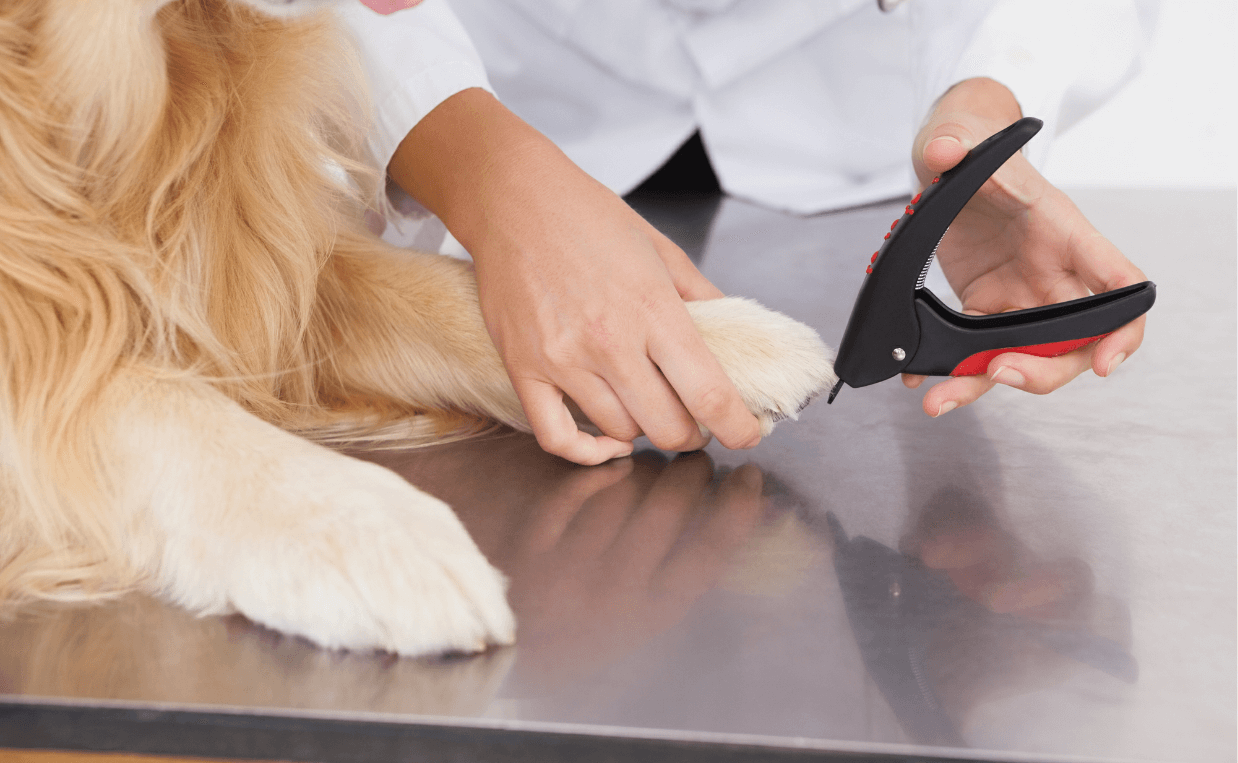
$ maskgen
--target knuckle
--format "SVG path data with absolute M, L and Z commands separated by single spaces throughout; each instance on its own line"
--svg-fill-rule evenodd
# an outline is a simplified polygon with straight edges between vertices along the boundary
M 730 410 L 733 400 L 733 394 L 731 390 L 718 384 L 714 384 L 702 388 L 694 395 L 692 407 L 698 419 L 709 422 L 715 421 L 726 414 Z
M 620 441 L 629 442 L 639 437 L 642 433 L 639 427 L 634 424 L 622 424 L 624 425 L 611 426 L 604 430 L 604 433 L 613 438 Z
M 651 435 L 650 440 L 661 450 L 681 452 L 696 450 L 700 448 L 700 432 L 694 428 L 677 428 L 660 432 L 655 437 Z
M 746 438 L 742 438 L 736 448 L 739 449 L 750 449 L 759 444 L 762 439 L 762 433 L 759 425 L 757 425 Z
M 542 431 L 535 434 L 539 446 L 546 452 L 566 458 L 568 458 L 572 448 L 573 438 L 561 432 L 553 431 Z
M 541 348 L 541 358 L 544 364 L 550 367 L 564 367 L 569 365 L 577 358 L 578 347 L 576 343 L 565 337 L 546 341 Z

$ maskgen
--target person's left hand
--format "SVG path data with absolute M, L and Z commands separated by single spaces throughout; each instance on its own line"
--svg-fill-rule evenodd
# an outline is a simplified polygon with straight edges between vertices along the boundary
M 982 187 L 953 222 L 938 249 L 938 259 L 966 313 L 991 314 L 1062 302 L 1143 282 L 1146 276 L 1096 230 L 1063 192 L 1053 186 L 1018 152 Z M 932 417 L 971 403 L 999 383 L 1037 394 L 1052 392 L 1091 367 L 1098 376 L 1108 376 L 1141 345 L 1146 318 L 1141 317 L 1101 340 L 1053 359 L 1009 352 L 994 357 L 984 375 L 955 377 L 934 385 L 924 396 L 923 409 Z M 1018 103 L 1005 87 L 987 78 L 962 81 L 942 97 L 913 144 L 913 160 L 921 187 L 958 163 L 973 146 L 1022 117 Z M 918 388 L 927 377 L 903 374 L 904 385 Z

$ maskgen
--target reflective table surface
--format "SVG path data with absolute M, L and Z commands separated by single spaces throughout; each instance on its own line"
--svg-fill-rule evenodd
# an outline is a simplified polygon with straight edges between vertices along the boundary
M 920 411 L 920 396 L 895 380 L 816 402 L 750 452 L 729 452 L 719 446 L 677 457 L 650 449 L 599 467 L 578 467 L 542 453 L 529 436 L 509 434 L 432 449 L 367 454 L 455 507 L 487 556 L 506 573 L 520 626 L 517 645 L 477 656 L 421 660 L 323 651 L 234 617 L 198 619 L 139 595 L 96 607 L 40 606 L 0 624 L 0 744 L 288 758 L 358 760 L 379 735 L 405 759 L 853 759 L 913 759 L 1231 761 L 1235 759 L 1235 510 L 1236 506 L 1235 197 L 1234 191 L 1091 191 L 1073 194 L 1093 222 L 1159 284 L 1143 348 L 1106 381 L 1088 374 L 1057 393 L 1040 398 L 1004 388 L 934 421 Z M 652 205 L 648 216 L 671 231 L 722 290 L 754 298 L 816 327 L 829 343 L 840 337 L 869 254 L 903 201 L 802 219 L 727 200 L 699 206 Z M 351 741 L 323 742 L 314 733 L 324 728 Z

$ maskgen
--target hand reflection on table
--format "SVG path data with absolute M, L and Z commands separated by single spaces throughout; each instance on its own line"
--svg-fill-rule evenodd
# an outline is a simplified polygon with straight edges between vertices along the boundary
M 741 466 L 711 485 L 715 477 L 712 461 L 703 453 L 686 454 L 668 462 L 657 453 L 645 453 L 603 472 L 584 472 L 561 485 L 553 499 L 496 561 L 512 578 L 510 597 L 522 627 L 516 668 L 526 684 L 550 687 L 614 661 L 679 621 L 694 601 L 717 584 L 735 553 L 743 546 L 762 513 L 762 475 L 754 465 Z
M 453 505 L 487 557 L 507 575 L 519 625 L 517 645 L 467 659 L 407 660 L 385 655 L 328 652 L 235 618 L 199 618 L 141 596 L 92 607 L 46 606 L 0 626 L 0 691 L 29 695 L 442 715 L 478 715 L 492 712 L 496 696 L 519 700 L 555 695 L 565 702 L 629 657 L 644 662 L 643 677 L 615 690 L 617 707 L 632 708 L 667 690 L 649 665 L 667 659 L 666 671 L 685 661 L 682 645 L 713 650 L 710 680 L 723 690 L 747 688 L 755 678 L 742 667 L 751 655 L 727 652 L 740 643 L 762 652 L 790 638 L 811 616 L 786 611 L 797 598 L 821 596 L 804 585 L 830 587 L 830 554 L 864 664 L 912 741 L 961 744 L 978 709 L 996 698 L 1035 691 L 1092 668 L 1133 681 L 1135 666 L 1125 651 L 1129 629 L 1122 606 L 1094 592 L 1088 566 L 1074 555 L 1039 552 L 984 494 L 998 470 L 973 451 L 965 455 L 982 478 L 944 469 L 936 487 L 913 468 L 928 500 L 913 507 L 899 551 L 841 530 L 819 534 L 825 507 L 752 464 L 719 469 L 705 452 L 669 458 L 652 450 L 599 467 L 579 467 L 543 453 L 529 437 L 513 435 L 431 449 L 368 455 Z M 784 614 L 756 638 L 715 639 L 714 628 L 757 634 L 734 614 L 756 600 L 775 603 L 764 611 Z M 867 508 L 849 507 L 847 522 L 856 524 Z M 867 541 L 868 557 L 853 554 L 859 540 Z M 705 595 L 718 587 L 729 592 L 720 598 Z M 918 451 L 938 460 L 941 448 Z
M 1083 560 L 1069 557 L 1042 558 L 1001 525 L 991 506 L 976 500 L 958 487 L 940 490 L 927 502 L 911 531 L 900 543 L 900 551 L 921 560 L 925 567 L 945 573 L 962 595 L 997 613 L 1020 613 L 1036 619 L 1068 618 L 1074 610 L 1088 603 L 1092 585 L 1091 570 Z
M 896 551 L 861 535 L 849 539 L 838 518 L 830 516 L 837 572 L 850 621 L 866 667 L 911 740 L 934 745 L 964 746 L 968 723 L 980 706 L 993 700 L 1059 685 L 1081 670 L 1095 669 L 1123 682 L 1135 682 L 1139 669 L 1129 654 L 1129 624 L 1124 606 L 1094 592 L 1089 565 L 1075 557 L 1043 557 L 1003 526 L 992 507 L 962 487 L 966 482 L 938 490 L 927 500 Z
M 257 626 L 238 616 L 199 618 L 139 594 L 96 605 L 35 604 L 0 622 L 0 693 L 238 706 L 363 710 L 440 715 L 481 715 L 516 662 L 525 687 L 545 688 L 585 676 L 629 654 L 681 619 L 697 599 L 733 571 L 738 549 L 788 528 L 788 512 L 772 517 L 764 509 L 762 472 L 751 465 L 721 472 L 704 452 L 670 458 L 651 450 L 598 467 L 579 467 L 544 453 L 526 436 L 509 436 L 426 450 L 369 454 L 455 506 L 486 555 L 511 578 L 510 596 L 519 621 L 518 645 L 469 658 L 410 660 L 383 654 L 332 652 Z M 786 577 L 787 569 L 762 575 L 760 561 L 740 553 L 748 574 L 738 574 L 738 585 L 752 587 L 756 578 Z M 799 548 L 775 541 L 775 548 Z
M 781 525 L 766 515 L 762 472 L 751 464 L 721 473 L 703 451 L 669 458 L 652 449 L 596 467 L 577 467 L 528 447 L 523 437 L 488 445 L 487 467 L 494 470 L 481 487 L 458 471 L 462 464 L 454 460 L 413 458 L 400 462 L 383 462 L 455 506 L 487 557 L 510 578 L 509 598 L 518 618 L 516 669 L 521 686 L 542 692 L 586 676 L 630 653 L 682 619 L 695 600 L 726 578 L 738 556 L 745 556 L 748 568 L 762 564 L 741 553 L 759 525 L 768 530 Z
M 978 617 L 959 606 L 945 621 L 930 649 L 930 672 L 944 705 L 963 729 L 973 711 L 983 703 L 1004 696 L 1060 685 L 1082 670 L 1098 670 L 1124 683 L 1134 683 L 1139 671 L 1130 654 L 1130 626 L 1127 608 L 1114 598 L 1096 593 L 1091 569 L 1082 558 L 1040 555 L 1002 525 L 989 506 L 968 502 L 962 494 L 945 491 L 931 499 L 903 544 L 928 568 L 945 573 L 963 597 L 984 607 L 995 617 Z

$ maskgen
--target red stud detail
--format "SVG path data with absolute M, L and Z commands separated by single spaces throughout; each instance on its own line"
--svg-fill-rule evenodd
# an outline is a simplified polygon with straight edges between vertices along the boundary
M 930 182 L 933 184 L 935 184 L 939 182 L 940 178 L 941 177 L 936 177 Z
M 905 214 L 909 215 L 914 214 L 914 211 L 910 205 L 908 205 L 905 209 Z
M 871 274 L 873 271 L 871 265 L 865 269 L 867 274 Z
M 889 239 L 891 234 L 890 233 L 886 233 L 888 234 L 885 234 L 884 239 Z
M 923 193 L 919 193 L 910 201 L 913 205 L 917 203 L 921 200 L 922 194 Z
M 892 231 L 897 225 L 899 221 L 897 218 L 891 225 L 890 230 Z
M 875 263 L 878 257 L 879 253 L 879 251 L 874 253 L 870 259 L 870 263 Z

